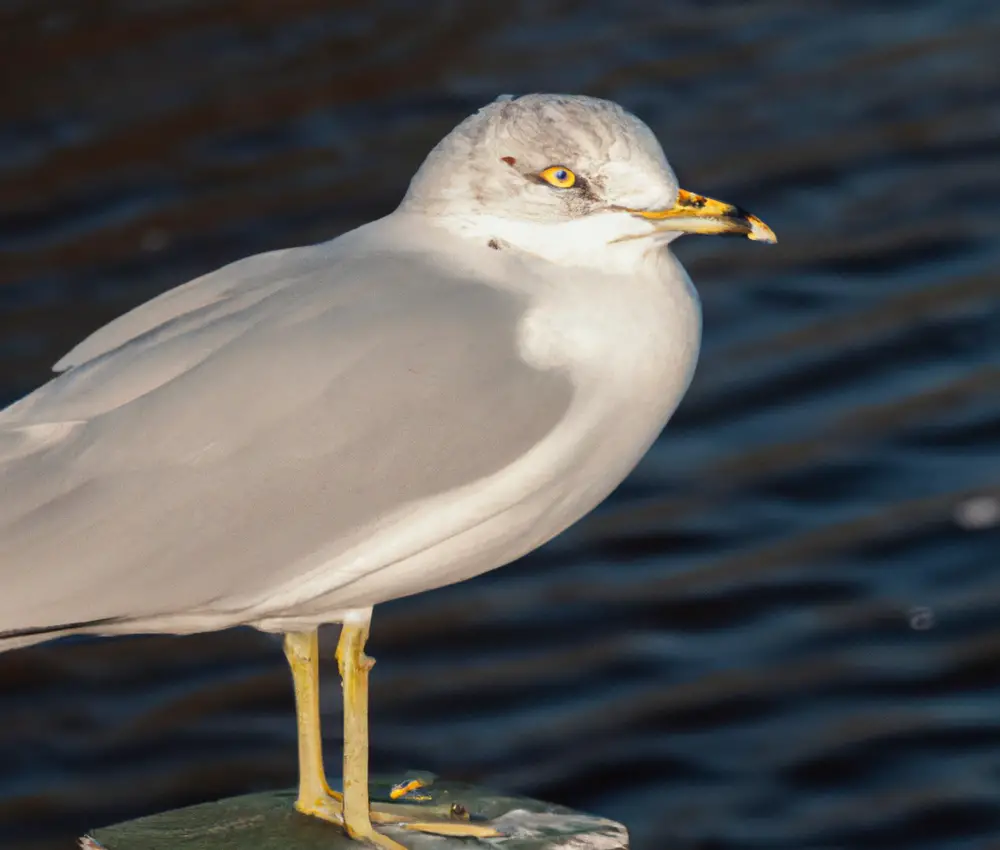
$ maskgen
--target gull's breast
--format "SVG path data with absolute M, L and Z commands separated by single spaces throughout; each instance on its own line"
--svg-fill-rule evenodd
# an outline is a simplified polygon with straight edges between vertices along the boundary
M 580 393 L 602 396 L 612 404 L 635 404 L 649 412 L 653 419 L 671 414 L 690 385 L 700 346 L 701 318 L 699 300 L 687 274 L 672 255 L 663 251 L 656 264 L 633 277 L 582 275 L 539 295 L 518 327 L 518 349 L 523 360 L 539 369 L 566 369 Z

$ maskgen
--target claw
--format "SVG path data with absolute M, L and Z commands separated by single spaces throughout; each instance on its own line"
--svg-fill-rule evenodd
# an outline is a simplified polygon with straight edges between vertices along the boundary
M 442 822 L 438 823 L 428 822 L 418 822 L 401 824 L 402 828 L 409 830 L 450 837 L 464 837 L 487 838 L 502 837 L 503 833 L 491 827 L 470 823 Z
M 368 842 L 386 850 L 408 850 L 405 846 L 382 834 L 370 828 L 366 829 L 358 830 L 348 827 L 347 832 L 352 839 Z
M 320 819 L 343 827 L 344 823 L 342 811 L 342 802 L 332 797 L 316 799 L 311 805 L 300 800 L 295 801 L 295 809 L 302 814 Z

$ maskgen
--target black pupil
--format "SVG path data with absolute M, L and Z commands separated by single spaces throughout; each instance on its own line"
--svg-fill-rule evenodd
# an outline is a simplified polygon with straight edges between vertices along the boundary
M 557 180 L 561 182 L 565 181 L 568 176 L 567 172 L 564 170 L 558 170 L 555 175 Z

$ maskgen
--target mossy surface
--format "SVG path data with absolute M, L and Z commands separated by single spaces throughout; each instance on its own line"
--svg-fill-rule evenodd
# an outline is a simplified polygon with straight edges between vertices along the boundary
M 104 850 L 358 850 L 362 845 L 349 839 L 337 826 L 299 814 L 294 808 L 295 791 L 285 790 L 247 795 L 175 810 L 96 830 L 88 837 Z M 614 822 L 542 802 L 504 795 L 470 785 L 437 781 L 414 795 L 423 799 L 403 805 L 391 805 L 392 810 L 421 817 L 449 811 L 453 803 L 459 803 L 475 821 L 491 823 L 504 837 L 485 840 L 436 836 L 390 827 L 384 831 L 412 850 L 474 850 L 475 846 L 522 850 L 543 850 L 567 846 L 600 850 L 626 850 L 629 841 L 625 828 Z M 372 797 L 384 809 L 390 782 L 373 782 Z

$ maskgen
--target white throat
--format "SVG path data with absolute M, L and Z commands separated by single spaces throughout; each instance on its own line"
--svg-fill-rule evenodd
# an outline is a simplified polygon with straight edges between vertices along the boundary
M 562 266 L 580 266 L 594 271 L 615 274 L 631 274 L 648 264 L 651 254 L 660 250 L 670 238 L 664 234 L 648 237 L 651 227 L 649 223 L 623 212 L 605 212 L 567 221 L 549 222 L 507 218 L 490 214 L 453 215 L 435 218 L 435 223 L 464 238 L 479 239 L 497 249 L 512 247 Z M 647 238 L 629 238 L 643 235 Z

